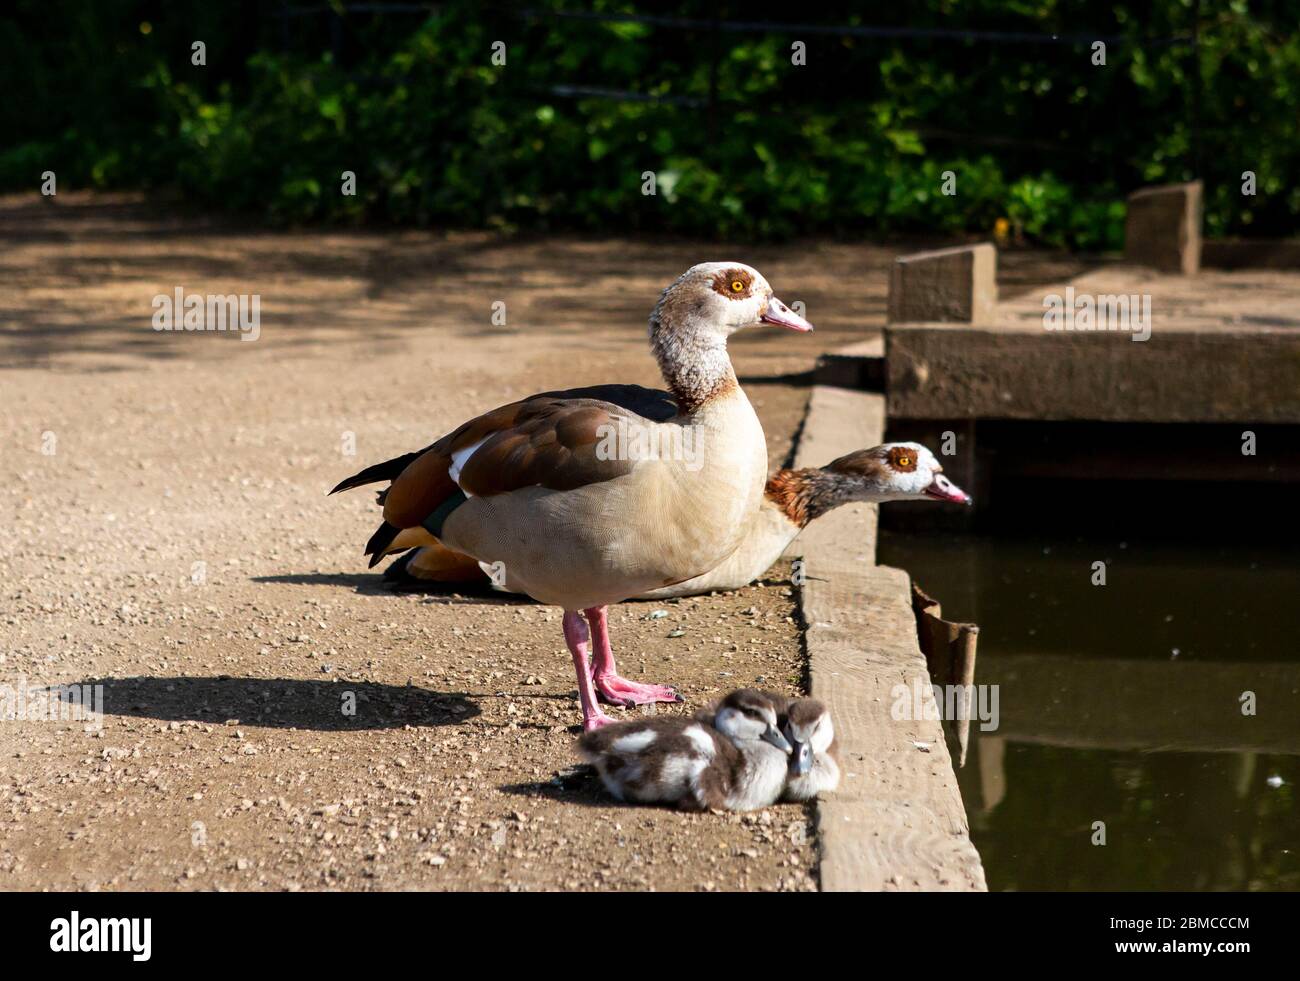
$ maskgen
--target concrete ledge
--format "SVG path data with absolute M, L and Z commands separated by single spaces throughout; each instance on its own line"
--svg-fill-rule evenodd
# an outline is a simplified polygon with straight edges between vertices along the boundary
M 1300 269 L 1300 240 L 1237 240 L 1228 239 L 1202 242 L 1202 266 L 1208 268 L 1233 269 Z
M 1129 263 L 1151 267 L 1163 272 L 1192 275 L 1199 271 L 1201 258 L 1202 187 L 1200 180 L 1191 182 L 1143 188 L 1129 195 L 1125 231 L 1125 260 Z
M 1070 334 L 969 329 L 958 333 L 942 326 L 908 325 L 888 328 L 889 416 L 894 419 L 1011 419 L 1049 421 L 1300 423 L 1300 331 L 1258 329 L 1249 338 L 1240 333 L 1172 330 L 1159 333 L 1148 343 L 1133 343 L 1129 337 L 1112 333 Z
M 908 575 L 902 571 L 875 565 L 876 508 L 868 505 L 852 505 L 838 509 L 810 526 L 800 539 L 808 579 L 800 589 L 812 694 L 829 705 L 835 722 L 844 777 L 839 791 L 817 802 L 821 888 L 826 891 L 877 890 L 943 890 L 982 891 L 986 888 L 982 865 L 969 837 L 965 812 L 940 723 L 936 719 L 900 721 L 891 718 L 894 686 L 920 684 L 933 709 L 927 666 L 919 648 Z M 815 386 L 795 464 L 810 465 L 882 441 L 884 425 L 884 399 L 879 395 Z
M 999 304 L 996 324 L 985 326 L 949 324 L 889 324 L 885 329 L 890 419 L 1013 419 L 1046 421 L 1300 423 L 1300 319 L 1295 303 L 1300 275 L 1281 271 L 1204 271 L 1194 277 L 1165 275 L 1129 266 L 1107 266 L 1070 281 L 1041 288 Z M 1098 305 L 1125 298 L 1132 315 L 1117 330 L 1049 330 L 1044 316 L 1051 300 L 1072 311 L 1082 297 Z M 1137 342 L 1140 309 L 1147 340 Z
M 878 334 L 867 340 L 822 354 L 818 359 L 814 373 L 815 384 L 877 392 L 885 391 L 886 376 L 883 335 Z
M 997 299 L 996 270 L 997 250 L 991 243 L 898 256 L 891 269 L 887 319 L 889 323 L 918 322 L 953 322 L 971 324 L 984 324 L 993 321 Z

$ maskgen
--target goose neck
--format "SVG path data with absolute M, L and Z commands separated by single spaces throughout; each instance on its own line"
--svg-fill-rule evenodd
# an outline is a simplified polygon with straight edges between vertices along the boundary
M 727 350 L 725 334 L 719 331 L 706 329 L 689 321 L 679 324 L 661 321 L 657 316 L 651 319 L 650 335 L 651 347 L 664 379 L 684 414 L 693 414 L 711 402 L 726 398 L 740 390 Z

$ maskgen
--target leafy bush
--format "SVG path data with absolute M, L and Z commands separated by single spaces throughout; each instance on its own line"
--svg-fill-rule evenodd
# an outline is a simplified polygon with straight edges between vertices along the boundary
M 21 0 L 0 22 L 0 82 L 19 95 L 0 108 L 0 127 L 12 137 L 0 155 L 0 187 L 33 188 L 44 169 L 58 172 L 61 187 L 177 187 L 193 202 L 294 223 L 375 221 L 470 226 L 669 231 L 697 235 L 774 238 L 814 232 L 853 234 L 934 230 L 987 234 L 999 222 L 1038 242 L 1096 249 L 1121 244 L 1124 193 L 1143 184 L 1204 177 L 1209 233 L 1290 234 L 1300 226 L 1300 152 L 1293 128 L 1300 113 L 1300 42 L 1293 36 L 1294 4 L 1236 1 L 1203 16 L 1199 47 L 1137 42 L 1191 32 L 1192 0 L 1129 2 L 1103 9 L 1079 0 L 976 0 L 956 14 L 948 0 L 930 0 L 868 15 L 870 24 L 1119 37 L 1108 42 L 1106 66 L 1092 64 L 1089 44 L 996 43 L 985 39 L 844 37 L 795 31 L 729 32 L 712 24 L 716 4 L 680 3 L 679 15 L 699 22 L 688 28 L 560 15 L 567 7 L 554 0 L 532 18 L 462 0 L 446 0 L 428 15 L 244 3 L 224 4 Z M 864 21 L 846 4 L 806 11 L 757 0 L 743 7 L 745 21 L 805 19 L 836 27 Z M 1258 197 L 1241 196 L 1241 173 L 1258 174 Z M 194 40 L 207 44 L 207 66 L 189 63 Z M 356 173 L 356 196 L 340 194 L 342 172 Z M 595 11 L 626 14 L 632 5 L 604 0 Z M 807 44 L 807 65 L 790 63 L 796 40 Z M 505 42 L 506 65 L 490 60 L 496 41 Z M 656 194 L 642 194 L 645 171 L 655 174 Z M 957 193 L 942 193 L 947 171 Z

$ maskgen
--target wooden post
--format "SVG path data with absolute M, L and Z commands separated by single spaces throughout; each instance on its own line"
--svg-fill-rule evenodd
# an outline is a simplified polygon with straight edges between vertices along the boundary
M 1201 253 L 1202 181 L 1197 180 L 1185 183 L 1143 188 L 1129 195 L 1125 234 L 1125 258 L 1127 262 L 1174 274 L 1193 275 L 1200 270 Z
M 888 304 L 888 321 L 892 323 L 913 322 L 958 322 L 979 325 L 993 323 L 997 297 L 996 275 L 997 253 L 991 242 L 977 245 L 958 247 L 897 257 L 892 268 Z
M 947 719 L 956 734 L 959 748 L 958 766 L 964 766 L 967 754 L 979 629 L 976 624 L 954 622 L 943 619 L 940 603 L 928 595 L 912 582 L 912 604 L 917 623 L 919 643 L 926 660 L 932 684 L 943 686 L 961 686 L 962 702 L 956 719 Z

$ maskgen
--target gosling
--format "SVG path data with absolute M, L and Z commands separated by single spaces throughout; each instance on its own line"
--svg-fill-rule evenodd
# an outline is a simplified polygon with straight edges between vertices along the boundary
M 824 792 L 831 792 L 837 788 L 840 780 L 840 769 L 837 759 L 837 749 L 830 713 L 822 703 L 812 698 L 801 698 L 790 701 L 783 709 L 781 716 L 781 729 L 791 747 L 788 763 L 788 773 L 781 799 L 788 801 L 807 801 Z
M 709 713 L 700 712 L 694 717 L 676 717 L 619 723 L 585 733 L 578 742 L 579 755 L 594 766 L 606 789 L 620 801 L 669 804 L 691 811 L 715 810 L 750 811 L 774 804 L 788 788 L 792 746 L 778 726 L 778 713 L 786 700 L 751 688 L 731 692 Z

